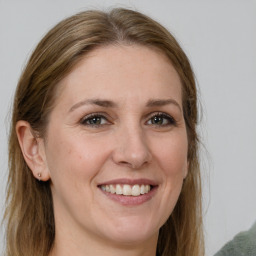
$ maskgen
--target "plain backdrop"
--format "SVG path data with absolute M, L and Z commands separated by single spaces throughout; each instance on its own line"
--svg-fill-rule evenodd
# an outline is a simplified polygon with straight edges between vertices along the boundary
M 207 255 L 213 255 L 220 247 L 237 233 L 250 227 L 256 219 L 256 49 L 256 5 L 254 0 L 206 0 L 202 1 L 190 0 L 135 0 L 131 1 L 75 0 L 5 0 L 0 0 L 0 183 L 0 207 L 2 217 L 4 205 L 4 197 L 7 174 L 7 140 L 10 106 L 18 78 L 32 50 L 45 33 L 54 25 L 63 18 L 82 10 L 93 8 L 106 10 L 112 7 L 126 7 L 141 11 L 155 19 L 165 26 L 174 34 L 189 57 L 195 72 L 200 91 L 203 117 L 199 128 L 204 146 L 202 153 L 202 172 L 204 188 L 204 213 L 206 244 Z M 1 227 L 0 238 L 0 248 L 3 248 L 4 227 Z

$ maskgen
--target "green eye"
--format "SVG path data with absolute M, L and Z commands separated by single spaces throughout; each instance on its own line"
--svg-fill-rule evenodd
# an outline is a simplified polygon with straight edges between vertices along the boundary
M 80 123 L 83 125 L 88 126 L 96 127 L 101 126 L 107 124 L 108 124 L 107 118 L 102 115 L 97 114 L 93 114 L 88 116 L 87 116 L 82 119 Z
M 176 123 L 176 122 L 173 117 L 170 116 L 164 113 L 158 113 L 154 115 L 148 120 L 147 124 L 157 126 L 162 126 L 175 125 Z
M 153 116 L 155 117 L 151 118 L 151 123 L 157 125 L 162 125 L 164 122 L 165 121 L 163 117 L 159 116 Z
M 93 125 L 100 125 L 102 122 L 102 117 L 93 117 L 87 120 L 87 122 L 88 124 Z

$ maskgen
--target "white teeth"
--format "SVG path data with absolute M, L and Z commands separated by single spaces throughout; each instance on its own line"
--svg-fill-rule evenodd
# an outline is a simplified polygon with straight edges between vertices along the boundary
M 140 194 L 145 194 L 145 186 L 143 184 L 140 188 Z
M 112 185 L 101 185 L 100 188 L 104 191 L 114 194 L 129 196 L 138 196 L 142 194 L 142 195 L 148 193 L 151 189 L 150 185 L 141 185 L 135 184 L 137 185 L 133 185 L 123 184 L 125 185 L 118 184 L 114 185 L 110 184 Z
M 116 194 L 122 195 L 121 194 L 123 193 L 122 188 L 120 185 L 116 185 Z
M 130 185 L 123 185 L 123 189 L 122 194 L 124 195 L 128 195 L 126 196 L 131 195 L 132 195 L 132 189 Z
M 132 188 L 132 196 L 136 196 L 140 195 L 140 186 L 138 185 L 134 185 Z
M 112 193 L 112 194 L 116 193 L 115 187 L 112 185 L 110 185 L 110 193 Z

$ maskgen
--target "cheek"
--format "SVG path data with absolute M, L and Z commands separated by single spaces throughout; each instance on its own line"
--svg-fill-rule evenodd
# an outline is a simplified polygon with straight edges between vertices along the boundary
M 81 136 L 77 135 L 69 136 L 65 136 L 59 133 L 57 137 L 55 136 L 54 140 L 49 140 L 52 143 L 48 145 L 47 156 L 47 161 L 51 177 L 53 183 L 60 182 L 66 182 L 70 184 L 72 182 L 76 183 L 81 183 L 90 182 L 93 178 L 100 170 L 101 165 L 103 164 L 106 159 L 108 155 L 106 147 L 102 147 L 102 143 L 98 143 L 92 138 L 88 138 Z
M 165 143 L 160 143 L 156 148 L 155 153 L 157 156 L 158 162 L 167 177 L 183 176 L 186 175 L 187 170 L 188 166 L 187 155 L 188 145 L 187 141 L 186 136 L 171 136 L 170 138 L 166 138 L 163 142 Z
M 72 134 L 75 136 L 62 136 L 62 134 L 58 134 L 58 137 L 55 136 L 54 140 L 48 140 L 52 142 L 48 146 L 48 158 L 47 156 L 48 167 L 51 177 L 51 186 L 54 202 L 55 212 L 66 212 L 66 210 L 73 215 L 78 217 L 76 210 L 81 208 L 81 211 L 88 212 L 93 203 L 94 193 L 93 195 L 94 178 L 100 171 L 105 161 L 107 154 L 105 147 L 100 144 L 96 143 L 88 138 L 86 138 Z M 87 204 L 83 204 L 86 197 Z
M 159 225 L 163 225 L 173 211 L 179 197 L 182 187 L 184 176 L 187 170 L 187 142 L 186 135 L 173 134 L 168 137 L 166 135 L 164 139 L 159 141 L 160 143 L 155 144 L 155 159 L 157 159 L 158 166 L 160 166 L 162 173 L 163 185 L 160 187 L 161 191 L 161 202 L 159 206 L 159 209 L 162 213 L 161 221 Z

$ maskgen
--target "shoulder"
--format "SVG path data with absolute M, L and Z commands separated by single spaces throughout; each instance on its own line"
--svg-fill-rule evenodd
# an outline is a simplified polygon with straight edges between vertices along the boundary
M 247 231 L 241 232 L 234 237 L 234 239 L 229 242 L 225 245 L 224 245 L 222 249 L 213 256 L 256 256 L 256 221 L 255 223 L 251 228 L 251 229 Z

